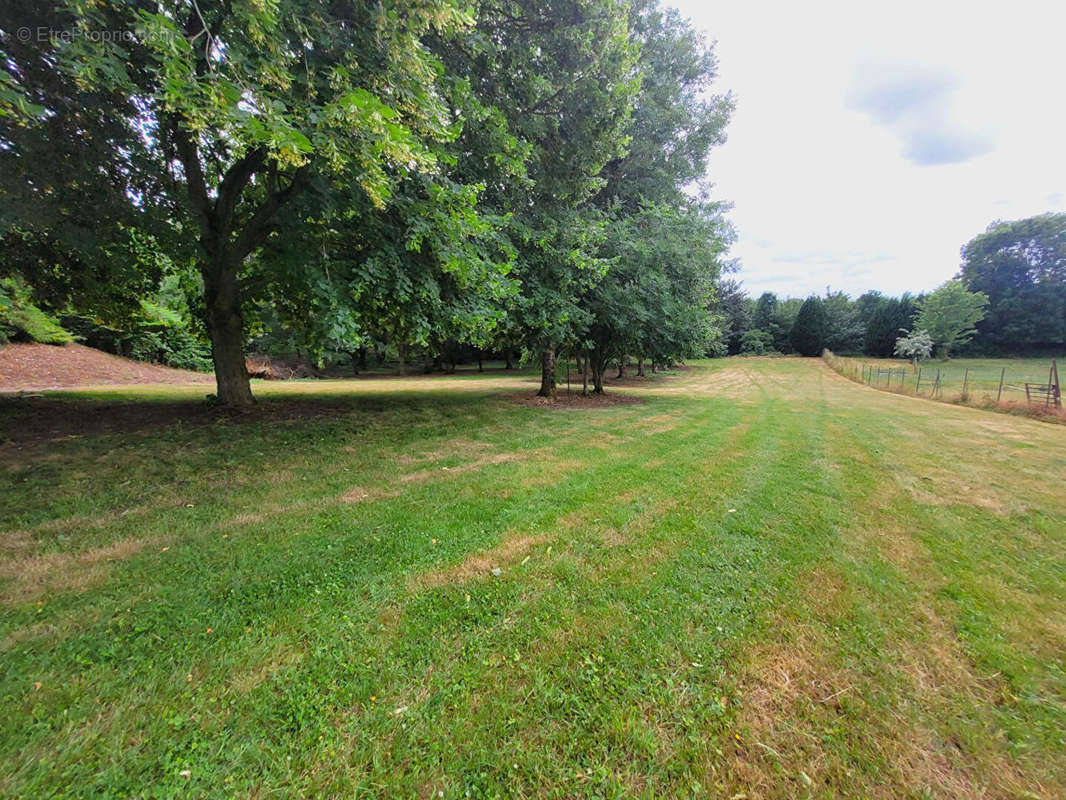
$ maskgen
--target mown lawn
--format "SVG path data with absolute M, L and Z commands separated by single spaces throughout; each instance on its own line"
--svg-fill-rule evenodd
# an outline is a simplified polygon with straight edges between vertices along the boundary
M 0 493 L 0 792 L 6 796 L 186 796 L 531 797 L 1064 796 L 1066 781 L 1066 427 L 873 391 L 843 379 L 815 359 L 728 359 L 620 389 L 644 402 L 589 408 L 546 408 L 515 403 L 507 395 L 535 390 L 530 375 L 260 384 L 258 411 L 234 418 L 200 406 L 203 387 L 169 387 L 2 401 Z

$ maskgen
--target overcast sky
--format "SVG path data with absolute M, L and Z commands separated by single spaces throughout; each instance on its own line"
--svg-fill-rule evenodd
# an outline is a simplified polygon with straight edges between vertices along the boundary
M 719 89 L 733 91 L 737 105 L 724 146 L 713 152 L 709 168 L 715 197 L 732 201 L 738 240 L 732 252 L 743 262 L 739 277 L 752 296 L 767 290 L 798 296 L 824 292 L 827 285 L 857 295 L 870 288 L 892 294 L 930 289 L 956 274 L 960 247 L 995 219 L 1014 219 L 1048 211 L 1066 211 L 1066 2 L 944 2 L 940 0 L 877 2 L 788 2 L 667 0 L 718 44 Z

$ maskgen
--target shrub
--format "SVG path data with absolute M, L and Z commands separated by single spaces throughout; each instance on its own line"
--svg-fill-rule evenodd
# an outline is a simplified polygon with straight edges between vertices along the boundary
M 6 341 L 10 339 L 23 339 L 46 344 L 63 345 L 74 341 L 74 337 L 54 319 L 32 303 L 29 288 L 20 280 L 13 278 L 0 279 L 0 341 Z
M 741 338 L 740 347 L 740 353 L 744 355 L 763 355 L 771 350 L 773 345 L 773 337 L 771 333 L 767 331 L 758 329 L 752 329 L 745 332 Z

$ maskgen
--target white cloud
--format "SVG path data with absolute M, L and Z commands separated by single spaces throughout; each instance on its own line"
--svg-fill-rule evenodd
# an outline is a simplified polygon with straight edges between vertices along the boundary
M 1017 218 L 1051 210 L 1066 210 L 1066 110 L 1060 84 L 1066 73 L 1066 50 L 1059 41 L 1066 26 L 1066 4 L 1046 2 L 995 3 L 902 0 L 889 6 L 850 2 L 708 4 L 694 0 L 668 0 L 719 44 L 720 76 L 715 89 L 734 91 L 738 103 L 726 144 L 712 154 L 709 170 L 716 197 L 732 201 L 739 239 L 733 251 L 743 262 L 739 277 L 754 294 L 767 289 L 798 295 L 824 291 L 827 284 L 857 294 L 869 288 L 893 293 L 930 289 L 957 272 L 960 247 L 995 219 Z
M 954 96 L 961 82 L 958 76 L 946 69 L 899 62 L 868 60 L 855 65 L 846 99 L 846 107 L 864 113 L 896 134 L 903 144 L 903 156 L 915 165 L 926 166 L 964 162 L 990 151 L 994 147 L 990 137 L 969 127 L 965 120 L 959 118 L 954 105 Z

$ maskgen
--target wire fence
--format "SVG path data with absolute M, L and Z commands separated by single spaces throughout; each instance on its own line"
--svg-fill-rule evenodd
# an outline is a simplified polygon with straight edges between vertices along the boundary
M 955 403 L 962 403 L 987 407 L 1000 407 L 1004 410 L 1023 409 L 1036 413 L 1063 416 L 1062 399 L 1057 360 L 1052 359 L 1039 365 L 1030 360 L 1016 362 L 1008 360 L 971 366 L 949 362 L 950 366 L 926 363 L 913 366 L 903 366 L 898 362 L 871 361 L 838 356 L 827 350 L 823 354 L 823 360 L 836 372 L 855 381 L 880 390 Z

